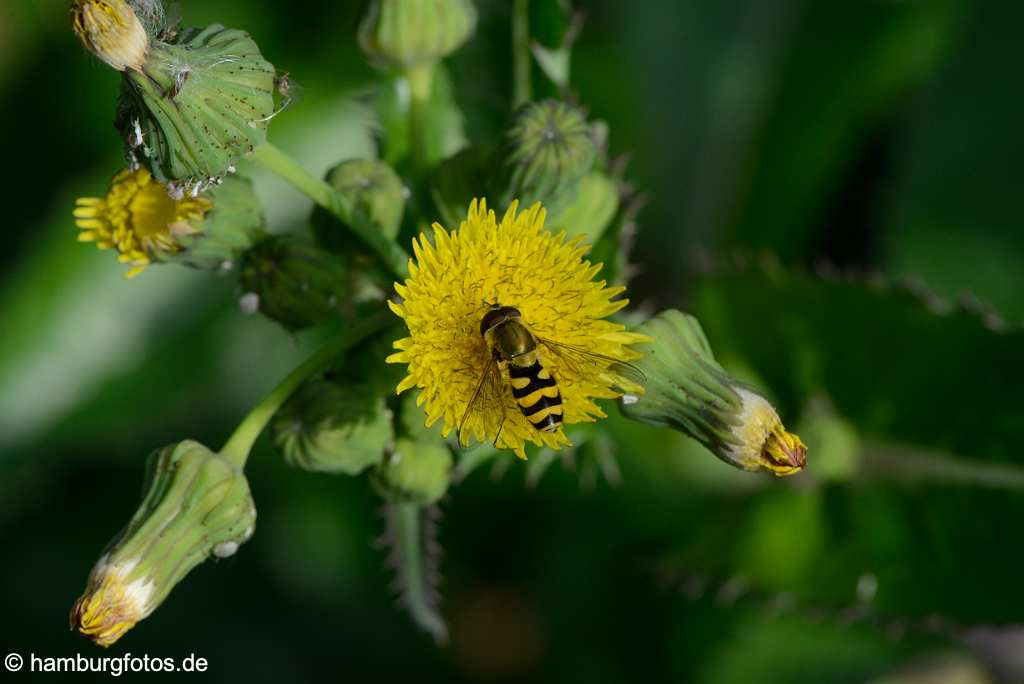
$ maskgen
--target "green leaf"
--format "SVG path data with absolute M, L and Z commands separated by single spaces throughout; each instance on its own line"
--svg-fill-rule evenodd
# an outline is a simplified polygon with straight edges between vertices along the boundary
M 982 317 L 923 292 L 883 281 L 824 280 L 772 270 L 708 275 L 698 282 L 691 311 L 701 320 L 713 347 L 748 360 L 779 399 L 784 420 L 795 420 L 794 414 L 811 396 L 822 394 L 832 398 L 839 414 L 854 424 L 862 437 L 939 449 L 969 458 L 1021 463 L 1024 440 L 1024 397 L 1019 388 L 1024 385 L 1024 331 L 1019 326 L 999 331 L 989 328 Z

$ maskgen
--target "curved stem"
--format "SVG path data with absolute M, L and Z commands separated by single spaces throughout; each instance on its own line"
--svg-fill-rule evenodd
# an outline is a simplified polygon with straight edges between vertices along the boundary
M 386 312 L 382 312 L 356 323 L 325 344 L 291 372 L 261 401 L 254 407 L 238 426 L 221 449 L 220 454 L 241 469 L 244 465 L 257 438 L 281 406 L 303 381 L 325 366 L 340 353 L 387 326 L 394 319 Z
M 337 218 L 375 251 L 394 276 L 401 278 L 407 273 L 408 255 L 397 243 L 383 235 L 373 221 L 327 183 L 309 173 L 291 157 L 269 142 L 254 149 L 248 158 L 254 163 L 273 172 L 305 194 L 317 204 Z

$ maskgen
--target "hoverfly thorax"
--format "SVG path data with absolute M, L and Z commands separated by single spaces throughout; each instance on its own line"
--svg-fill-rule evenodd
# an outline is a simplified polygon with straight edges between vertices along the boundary
M 480 326 L 481 333 L 490 348 L 501 360 L 506 361 L 522 356 L 535 350 L 537 345 L 536 339 L 523 322 L 519 310 L 510 306 L 502 306 L 494 305 L 482 318 Z

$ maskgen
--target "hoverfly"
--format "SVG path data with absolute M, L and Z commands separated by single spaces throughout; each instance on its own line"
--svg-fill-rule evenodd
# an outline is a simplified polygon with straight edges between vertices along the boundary
M 460 443 L 467 444 L 466 426 L 472 414 L 489 404 L 505 407 L 504 392 L 510 392 L 520 411 L 530 424 L 540 433 L 555 433 L 563 426 L 564 411 L 557 377 L 544 364 L 546 358 L 556 358 L 565 367 L 586 368 L 578 364 L 588 361 L 591 367 L 595 362 L 613 378 L 612 384 L 642 385 L 645 379 L 643 373 L 633 365 L 573 346 L 555 342 L 536 336 L 523 320 L 521 312 L 513 306 L 490 304 L 480 323 L 480 333 L 490 351 L 490 357 L 460 422 L 458 431 Z M 494 439 L 496 443 L 507 416 L 503 416 L 502 423 Z

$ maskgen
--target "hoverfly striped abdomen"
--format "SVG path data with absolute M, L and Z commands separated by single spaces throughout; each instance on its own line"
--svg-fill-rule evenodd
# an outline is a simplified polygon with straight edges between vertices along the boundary
M 535 428 L 542 432 L 555 432 L 563 422 L 563 411 L 561 395 L 555 380 L 547 370 L 541 366 L 534 353 L 530 353 L 532 364 L 520 365 L 513 361 L 508 364 L 508 369 L 512 393 L 522 413 Z

